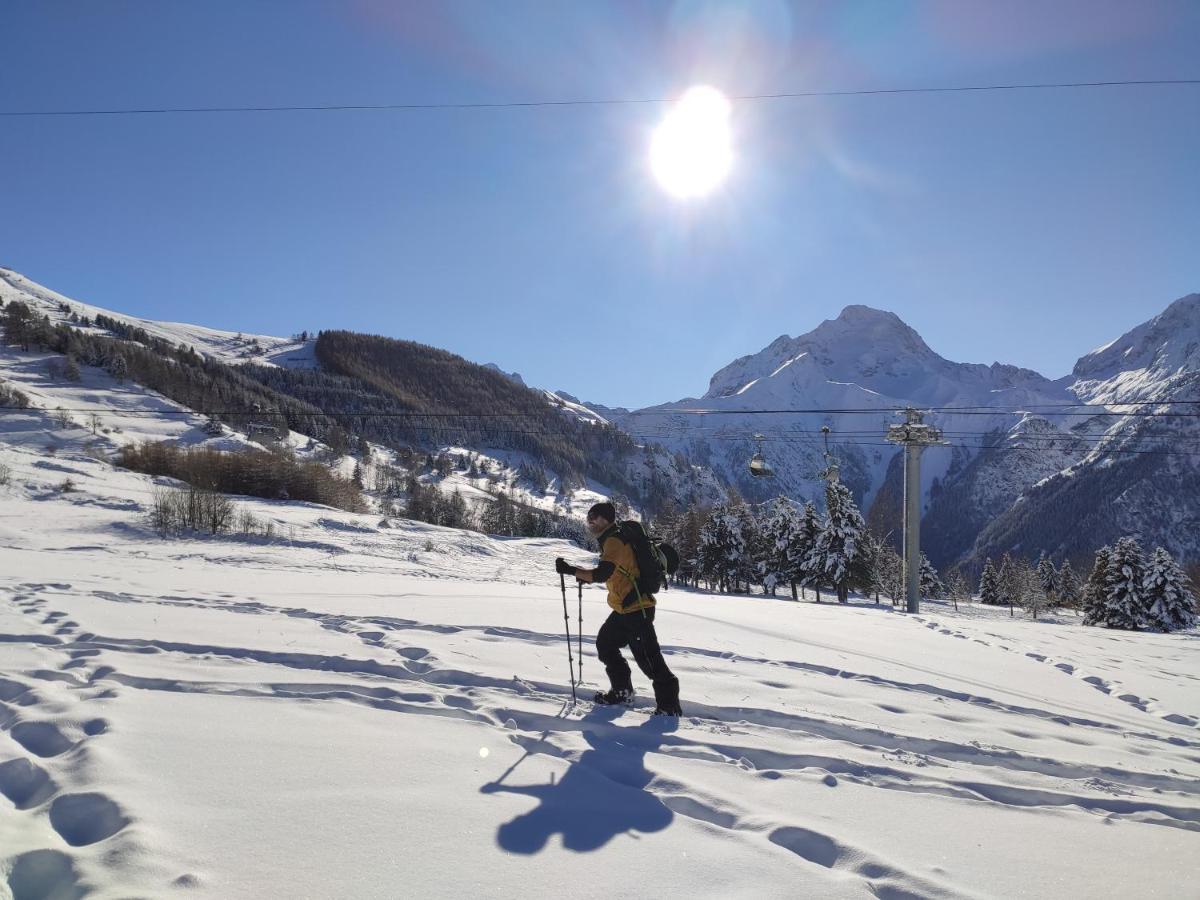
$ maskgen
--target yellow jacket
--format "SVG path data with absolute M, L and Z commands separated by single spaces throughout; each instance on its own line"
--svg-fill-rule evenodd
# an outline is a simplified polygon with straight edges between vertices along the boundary
M 634 580 L 640 573 L 632 546 L 622 539 L 619 533 L 618 527 L 615 523 L 598 537 L 601 550 L 601 570 L 607 569 L 606 563 L 611 563 L 613 570 L 606 582 L 608 592 L 607 603 L 617 613 L 631 613 L 656 606 L 655 596 L 648 594 L 639 597 Z M 583 570 L 587 577 L 580 579 L 589 582 L 594 581 L 591 571 Z

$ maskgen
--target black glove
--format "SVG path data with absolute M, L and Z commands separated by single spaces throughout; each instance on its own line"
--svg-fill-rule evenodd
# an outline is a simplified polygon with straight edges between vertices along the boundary
M 563 558 L 559 557 L 556 561 L 555 567 L 558 574 L 575 576 L 576 571 L 576 567 L 566 562 Z

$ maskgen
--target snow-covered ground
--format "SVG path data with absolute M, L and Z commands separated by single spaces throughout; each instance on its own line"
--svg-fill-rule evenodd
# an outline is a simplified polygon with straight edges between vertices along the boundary
M 120 470 L 68 446 L 54 454 L 0 427 L 0 463 L 10 474 L 0 491 L 0 896 L 31 897 L 451 897 L 1194 897 L 1200 811 L 1200 645 L 1196 634 L 1133 634 L 1008 618 L 1007 610 L 931 605 L 914 617 L 860 601 L 848 607 L 671 591 L 662 598 L 658 632 L 681 685 L 686 716 L 676 724 L 649 718 L 647 700 L 623 712 L 572 705 L 555 555 L 587 562 L 587 554 L 558 541 L 502 540 L 415 524 L 379 529 L 378 518 L 296 503 L 242 500 L 278 537 L 158 539 L 145 525 L 153 479 Z M 603 678 L 591 641 L 606 611 L 601 590 L 588 588 L 583 599 L 583 680 L 593 689 Z M 573 634 L 579 609 L 573 589 L 568 598 Z

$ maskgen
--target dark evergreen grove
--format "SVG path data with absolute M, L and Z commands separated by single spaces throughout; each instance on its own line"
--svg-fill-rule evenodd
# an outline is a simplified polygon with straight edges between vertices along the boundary
M 570 487 L 582 485 L 587 478 L 607 484 L 650 510 L 659 508 L 670 493 L 670 484 L 652 479 L 647 484 L 630 478 L 627 463 L 644 451 L 624 432 L 611 426 L 585 423 L 564 416 L 537 391 L 519 385 L 498 372 L 439 349 L 413 342 L 343 331 L 321 331 L 315 344 L 320 370 L 292 370 L 248 365 L 245 372 L 264 386 L 335 418 L 344 431 L 386 446 L 430 447 L 452 445 L 523 452 L 546 468 L 558 473 Z

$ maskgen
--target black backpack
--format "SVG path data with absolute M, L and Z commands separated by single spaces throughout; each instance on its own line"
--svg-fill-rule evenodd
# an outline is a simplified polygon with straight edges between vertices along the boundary
M 640 521 L 628 520 L 618 524 L 618 534 L 633 550 L 639 573 L 635 583 L 639 596 L 656 593 L 665 588 L 668 575 L 673 574 L 678 566 L 678 554 L 671 545 L 657 542 L 648 535 Z

